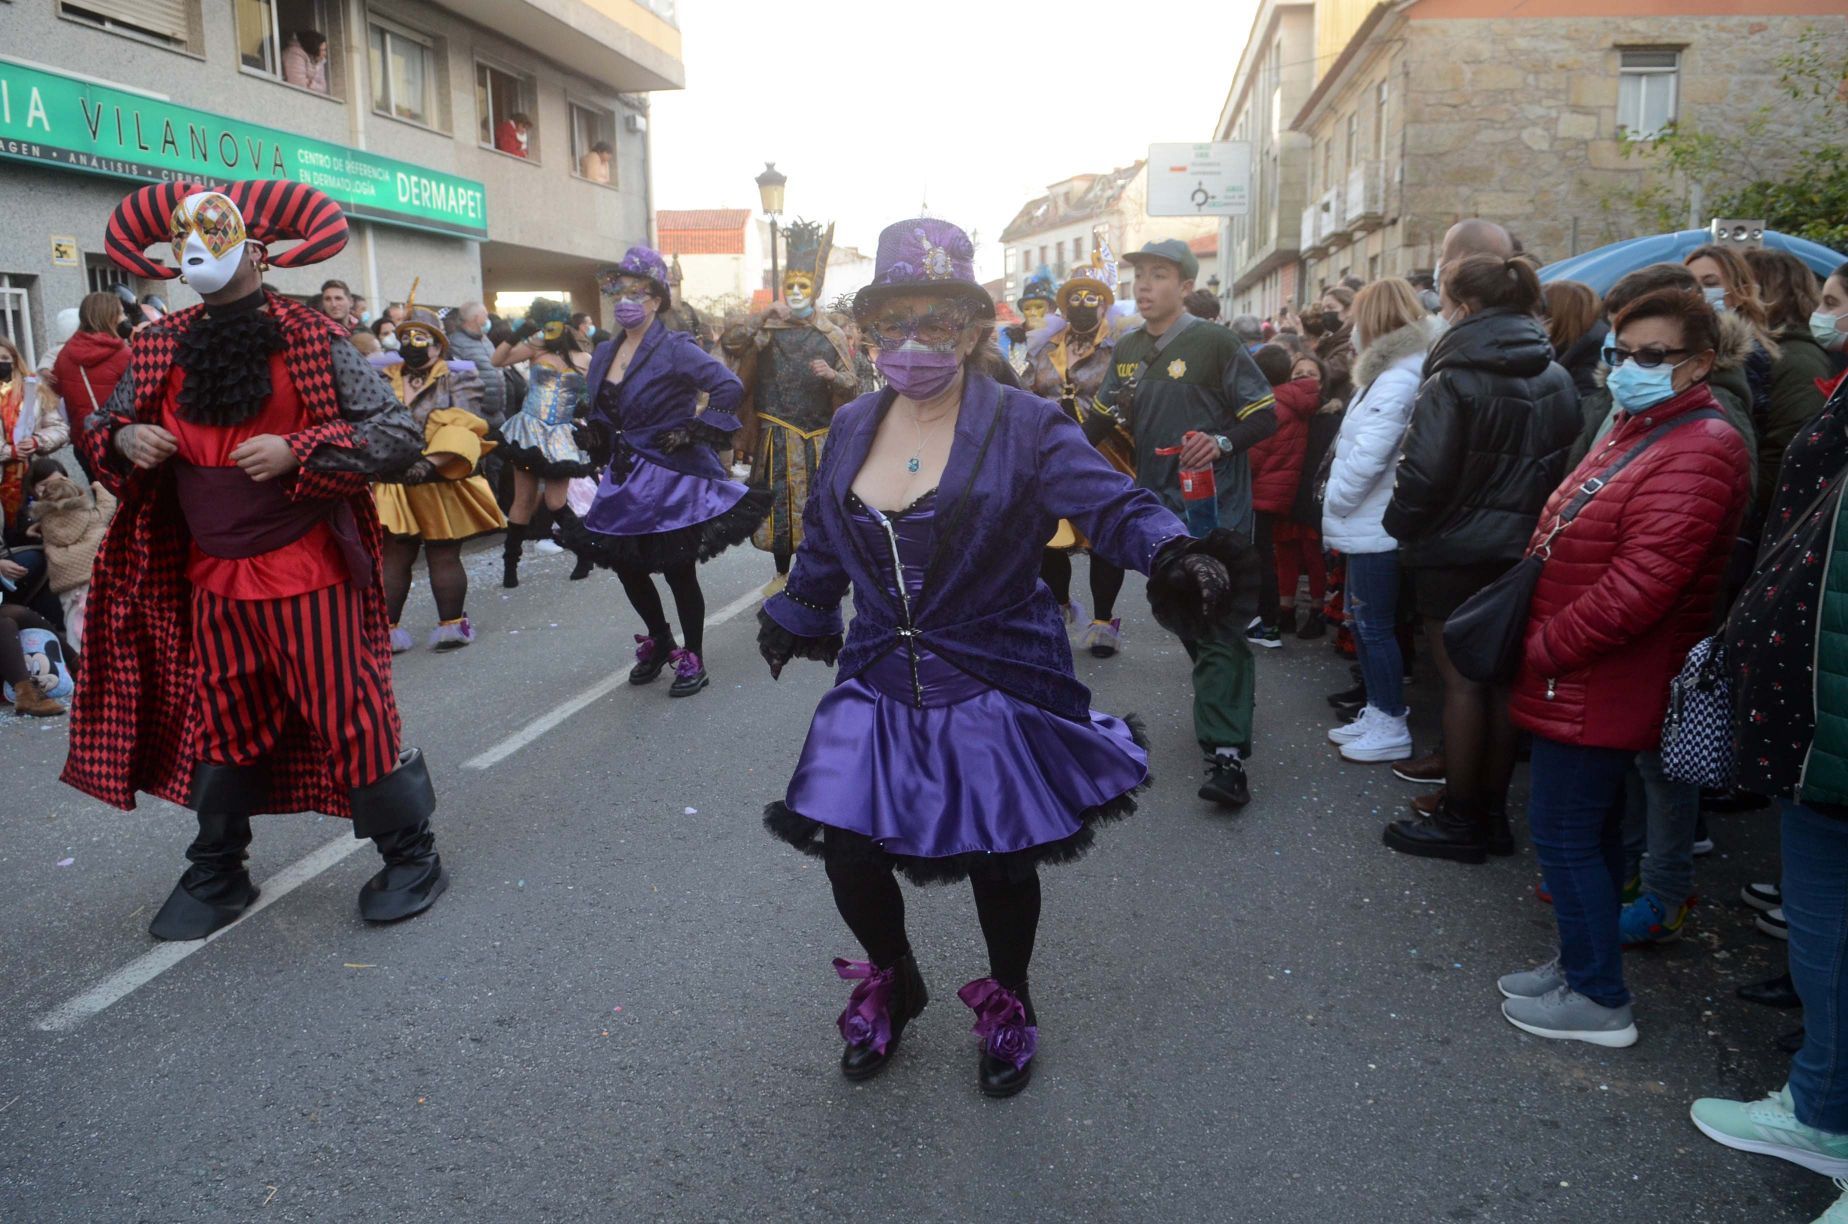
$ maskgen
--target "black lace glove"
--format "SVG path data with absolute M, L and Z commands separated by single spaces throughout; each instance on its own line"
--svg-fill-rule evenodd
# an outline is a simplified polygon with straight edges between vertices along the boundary
M 1117 418 L 1113 414 L 1093 406 L 1082 413 L 1081 426 L 1086 438 L 1094 447 L 1111 436 L 1119 426 Z
M 758 615 L 759 626 L 758 645 L 760 655 L 768 665 L 774 679 L 779 679 L 782 668 L 793 658 L 810 659 L 834 666 L 843 642 L 842 636 L 802 637 L 790 633 L 760 608 Z
M 1238 533 L 1221 527 L 1200 540 L 1182 536 L 1165 544 L 1157 555 L 1147 584 L 1151 610 L 1156 622 L 1186 641 L 1206 640 L 1225 624 L 1241 628 L 1240 620 L 1256 614 L 1260 560 L 1250 540 Z
M 658 433 L 655 439 L 657 447 L 666 454 L 685 450 L 694 445 L 695 441 L 692 430 L 687 427 L 675 427 Z
M 395 483 L 409 486 L 442 482 L 445 478 L 435 464 L 427 458 L 421 457 L 410 465 L 396 478 Z
M 573 438 L 577 445 L 587 453 L 599 467 L 608 463 L 614 448 L 614 432 L 607 422 L 599 419 L 577 419 L 571 425 Z
M 512 333 L 514 343 L 519 343 L 536 334 L 542 330 L 541 325 L 530 318 L 526 318 Z
M 1010 343 L 1015 344 L 1024 343 L 1027 337 L 1027 332 L 1024 325 L 1011 325 L 1003 330 Z

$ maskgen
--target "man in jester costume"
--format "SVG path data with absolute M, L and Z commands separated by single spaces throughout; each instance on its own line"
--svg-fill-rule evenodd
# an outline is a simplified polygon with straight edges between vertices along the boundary
M 744 426 L 737 448 L 752 464 L 751 486 L 771 491 L 773 508 L 753 536 L 755 546 L 774 555 L 777 573 L 770 588 L 780 589 L 802 535 L 802 513 L 835 410 L 859 394 L 859 380 L 847 335 L 818 309 L 834 227 L 799 221 L 786 230 L 788 266 L 781 283 L 783 300 L 754 318 L 736 356 L 736 372 L 746 388 L 740 415 Z
M 400 479 L 420 461 L 424 438 L 406 408 L 330 319 L 262 288 L 265 269 L 310 266 L 342 250 L 348 228 L 337 204 L 309 186 L 283 181 L 248 181 L 217 187 L 170 181 L 133 192 L 109 221 L 105 247 L 115 263 L 144 280 L 182 276 L 205 301 L 142 329 L 131 342 L 131 363 L 111 397 L 89 420 L 84 442 L 91 467 L 121 501 L 95 562 L 83 672 L 73 708 L 66 783 L 127 811 L 143 791 L 195 810 L 188 868 L 149 927 L 160 940 L 199 939 L 238 919 L 259 896 L 244 865 L 253 815 L 310 811 L 351 819 L 354 835 L 372 839 L 384 863 L 359 894 L 361 918 L 385 923 L 424 911 L 447 884 L 430 825 L 436 796 L 421 753 L 401 744 L 379 563 L 382 535 L 371 492 L 372 481 Z M 155 244 L 172 248 L 177 270 L 143 254 Z

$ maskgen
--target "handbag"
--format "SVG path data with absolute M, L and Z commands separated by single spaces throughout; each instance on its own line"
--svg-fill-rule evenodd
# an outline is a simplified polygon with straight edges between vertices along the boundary
M 1711 788 L 1730 788 L 1735 778 L 1733 691 L 1726 644 L 1731 625 L 1730 613 L 1718 632 L 1696 643 L 1670 685 L 1669 705 L 1662 732 L 1661 755 L 1664 775 L 1671 780 Z M 1832 495 L 1840 494 L 1842 477 L 1839 473 L 1761 555 L 1769 559 L 1797 532 Z
M 1653 429 L 1600 475 L 1588 477 L 1558 515 L 1549 532 L 1512 569 L 1465 601 L 1443 626 L 1444 649 L 1458 672 L 1475 683 L 1506 684 L 1514 679 L 1521 665 L 1532 599 L 1553 540 L 1570 525 L 1593 497 L 1656 441 L 1684 425 L 1703 419 L 1725 419 L 1712 409 L 1699 409 L 1679 416 Z

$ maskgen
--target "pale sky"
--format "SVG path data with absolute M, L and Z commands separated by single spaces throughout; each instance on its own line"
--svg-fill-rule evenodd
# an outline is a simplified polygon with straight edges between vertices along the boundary
M 1060 0 L 1031 4 L 947 0 L 925 3 L 867 0 L 678 0 L 688 88 L 651 95 L 656 208 L 760 208 L 754 178 L 771 159 L 789 179 L 785 217 L 837 223 L 836 241 L 872 252 L 883 225 L 919 214 L 920 205 L 974 233 L 982 278 L 1001 275 L 1000 233 L 1022 204 L 1070 174 L 1106 171 L 1144 157 L 1149 143 L 1209 141 L 1256 7 L 1256 0 Z

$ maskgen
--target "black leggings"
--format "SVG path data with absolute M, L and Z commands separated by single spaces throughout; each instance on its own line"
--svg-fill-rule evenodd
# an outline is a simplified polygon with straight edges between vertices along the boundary
M 1114 617 L 1114 605 L 1124 585 L 1126 571 L 1094 553 L 1090 555 L 1090 585 L 1094 606 L 1091 616 L 1098 621 L 1108 621 Z M 1069 604 L 1072 575 L 1071 555 L 1068 551 L 1048 548 L 1042 551 L 1041 575 L 1061 607 Z
M 1005 987 L 1018 991 L 1026 982 L 1041 909 L 1040 883 L 1036 871 L 1016 879 L 1003 872 L 975 872 L 970 876 L 978 917 L 988 949 L 991 975 Z M 826 868 L 838 910 L 875 965 L 887 969 L 910 949 L 904 919 L 904 901 L 897 881 L 890 866 L 864 862 L 829 861 Z
M 20 629 L 31 628 L 55 632 L 55 627 L 46 619 L 22 605 L 0 605 L 0 681 L 16 686 L 30 677 L 20 638 Z M 74 658 L 66 658 L 67 666 L 75 670 Z
M 682 645 L 696 655 L 703 654 L 704 597 L 698 581 L 696 563 L 691 561 L 664 571 L 662 575 L 673 597 L 683 636 Z M 674 642 L 673 633 L 667 621 L 661 598 L 649 572 L 640 568 L 616 567 L 616 573 L 632 605 L 656 641 L 671 648 Z
M 431 587 L 439 621 L 452 622 L 464 616 L 468 584 L 467 574 L 461 560 L 461 541 L 424 541 L 419 537 L 387 536 L 383 550 L 382 577 L 390 624 L 399 624 L 411 583 L 414 563 L 421 546 L 425 554 Z

